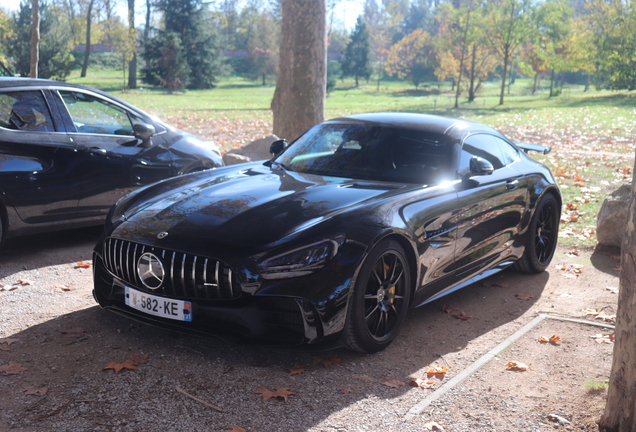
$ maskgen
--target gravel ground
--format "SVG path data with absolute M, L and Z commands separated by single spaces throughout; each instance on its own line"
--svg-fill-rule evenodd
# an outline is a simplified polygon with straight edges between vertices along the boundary
M 584 307 L 612 314 L 618 297 L 609 289 L 618 287 L 615 251 L 581 251 L 578 256 L 559 250 L 553 266 L 545 273 L 527 276 L 507 271 L 410 313 L 400 336 L 385 352 L 363 356 L 340 348 L 329 352 L 281 351 L 258 347 L 229 345 L 212 339 L 181 335 L 137 323 L 98 308 L 91 296 L 91 269 L 76 265 L 89 260 L 100 230 L 88 229 L 10 241 L 0 253 L 0 339 L 0 367 L 15 363 L 26 369 L 14 374 L 0 373 L 0 431 L 241 431 L 400 431 L 435 430 L 436 424 L 448 431 L 504 431 L 593 430 L 604 401 L 603 385 L 609 374 L 612 344 L 598 343 L 592 337 L 605 330 L 584 325 L 546 319 L 500 355 L 411 419 L 409 410 L 542 312 L 585 319 Z M 148 357 L 129 370 L 103 369 L 111 362 L 122 363 L 138 354 Z M 456 319 L 441 310 L 444 303 L 474 315 L 467 320 Z M 531 365 L 527 372 L 506 372 L 505 363 L 514 359 Z M 264 387 L 268 390 L 288 389 L 287 401 L 276 396 L 266 400 L 258 391 Z M 538 343 L 537 336 L 558 334 L 563 341 L 558 345 Z M 407 385 L 412 377 L 431 381 L 431 390 Z M 442 377 L 427 376 L 428 366 L 450 368 Z M 386 386 L 386 378 L 406 384 Z M 520 300 L 517 295 L 524 294 L 529 300 Z

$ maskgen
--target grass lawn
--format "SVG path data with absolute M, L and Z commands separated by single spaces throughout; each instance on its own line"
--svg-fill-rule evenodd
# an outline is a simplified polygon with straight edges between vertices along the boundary
M 542 88 L 532 96 L 530 79 L 518 79 L 505 96 L 505 105 L 499 105 L 500 82 L 486 82 L 475 102 L 469 103 L 462 97 L 458 109 L 454 108 L 454 94 L 449 83 L 423 85 L 416 91 L 409 83 L 393 80 L 363 83 L 356 89 L 352 80 L 339 80 L 335 90 L 327 97 L 326 118 L 362 112 L 393 111 L 431 113 L 486 123 L 496 128 L 514 140 L 533 142 L 552 146 L 553 153 L 535 157 L 550 166 L 562 188 L 564 203 L 560 243 L 573 247 L 592 247 L 595 243 L 596 216 L 604 198 L 622 182 L 631 180 L 636 132 L 636 92 L 584 91 L 583 86 L 566 86 L 559 97 L 548 98 L 548 88 Z M 269 107 L 274 91 L 274 84 L 265 85 L 238 77 L 223 78 L 215 89 L 183 92 L 168 94 L 162 89 L 143 88 L 122 92 L 123 78 L 121 72 L 89 70 L 89 76 L 81 79 L 78 73 L 72 74 L 67 81 L 100 88 L 162 118 L 173 125 L 214 141 L 227 150 L 271 133 L 272 115 Z

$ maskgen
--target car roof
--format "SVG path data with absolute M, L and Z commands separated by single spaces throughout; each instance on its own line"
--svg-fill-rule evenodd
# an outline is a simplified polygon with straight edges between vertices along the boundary
M 63 87 L 73 89 L 77 89 L 89 91 L 100 95 L 115 101 L 123 105 L 136 112 L 150 116 L 149 114 L 125 101 L 113 95 L 98 89 L 78 84 L 68 83 L 61 81 L 45 79 L 24 77 L 0 77 L 0 89 L 12 87 L 39 87 L 43 88 L 48 87 Z
M 492 128 L 483 124 L 460 119 L 451 118 L 428 114 L 412 113 L 390 112 L 377 112 L 375 113 L 369 113 L 357 114 L 335 118 L 329 121 L 349 121 L 353 120 L 412 130 L 415 130 L 446 135 L 456 140 L 461 140 L 467 135 L 477 132 L 485 132 L 497 135 L 502 136 L 499 132 Z

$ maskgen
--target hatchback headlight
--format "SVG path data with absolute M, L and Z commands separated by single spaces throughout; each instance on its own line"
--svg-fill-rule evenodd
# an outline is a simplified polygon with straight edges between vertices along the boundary
M 307 275 L 321 269 L 337 254 L 339 246 L 344 242 L 344 235 L 336 238 L 323 240 L 270 257 L 266 258 L 258 264 L 259 272 L 264 279 L 276 279 L 289 278 Z

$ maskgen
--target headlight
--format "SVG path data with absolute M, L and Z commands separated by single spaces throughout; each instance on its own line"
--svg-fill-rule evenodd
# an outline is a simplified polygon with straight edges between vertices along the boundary
M 259 272 L 264 279 L 276 279 L 289 278 L 307 275 L 321 269 L 337 254 L 339 246 L 343 244 L 344 240 L 344 236 L 340 236 L 336 238 L 323 240 L 271 257 L 265 259 L 258 264 Z

